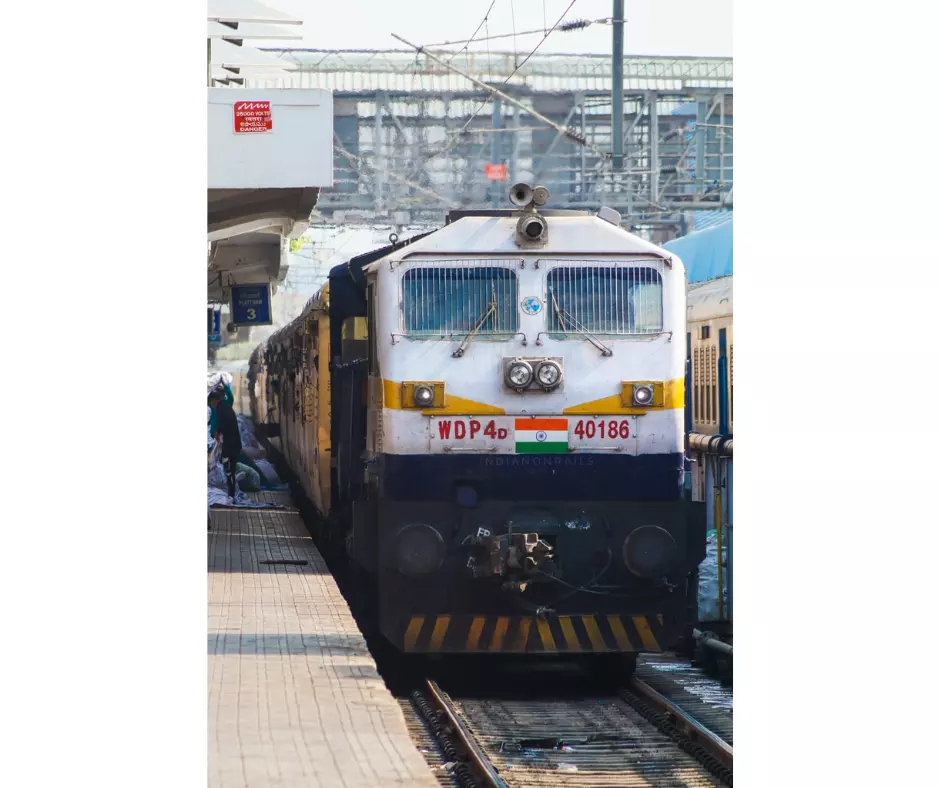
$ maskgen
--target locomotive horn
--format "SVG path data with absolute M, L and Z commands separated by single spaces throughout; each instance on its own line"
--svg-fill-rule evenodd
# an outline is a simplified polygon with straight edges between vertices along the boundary
M 510 199 L 513 204 L 519 207 L 525 207 L 533 200 L 533 189 L 528 184 L 522 183 L 518 183 L 511 188 L 510 193 Z
M 545 206 L 548 202 L 550 195 L 549 190 L 543 186 L 536 186 L 532 193 L 532 199 L 536 206 Z

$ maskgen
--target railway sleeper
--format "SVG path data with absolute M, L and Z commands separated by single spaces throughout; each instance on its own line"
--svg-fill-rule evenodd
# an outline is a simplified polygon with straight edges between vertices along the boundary
M 694 758 L 713 775 L 731 788 L 733 784 L 733 771 L 721 763 L 703 746 L 681 731 L 675 724 L 669 715 L 660 713 L 642 699 L 629 690 L 625 690 L 620 693 L 622 698 L 645 719 L 655 726 L 685 752 Z

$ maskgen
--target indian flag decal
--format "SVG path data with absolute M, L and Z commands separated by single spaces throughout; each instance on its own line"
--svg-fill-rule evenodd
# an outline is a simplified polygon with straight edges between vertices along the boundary
M 515 423 L 515 451 L 519 454 L 548 454 L 559 453 L 566 454 L 568 450 L 568 419 L 546 418 L 516 418 Z

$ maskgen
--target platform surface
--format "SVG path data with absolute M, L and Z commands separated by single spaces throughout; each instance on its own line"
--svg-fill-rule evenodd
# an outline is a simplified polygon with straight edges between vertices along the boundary
M 209 787 L 216 788 L 281 788 L 289 786 L 351 788 L 384 786 L 437 786 L 437 782 L 409 736 L 400 706 L 385 686 L 346 603 L 297 513 L 267 509 L 213 510 L 208 550 Z M 307 561 L 307 565 L 261 564 L 278 560 Z

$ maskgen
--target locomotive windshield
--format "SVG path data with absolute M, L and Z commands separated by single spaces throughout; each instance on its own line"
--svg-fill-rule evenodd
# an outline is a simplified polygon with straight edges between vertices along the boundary
M 472 333 L 478 336 L 511 335 L 517 331 L 517 281 L 515 273 L 509 269 L 489 265 L 479 266 L 413 268 L 405 272 L 403 279 L 403 300 L 404 330 L 407 335 L 419 337 L 441 337 Z
M 549 332 L 556 333 L 585 331 L 595 334 L 619 335 L 660 333 L 663 329 L 662 277 L 657 269 L 643 266 L 617 267 L 584 264 L 556 266 L 548 273 L 548 298 Z

